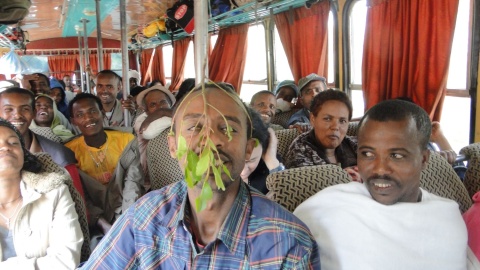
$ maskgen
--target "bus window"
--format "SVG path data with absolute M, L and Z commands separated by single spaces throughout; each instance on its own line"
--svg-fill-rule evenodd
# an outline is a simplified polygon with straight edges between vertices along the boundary
M 248 34 L 246 61 L 244 69 L 243 81 L 240 96 L 244 102 L 249 102 L 253 94 L 261 90 L 267 90 L 267 76 L 266 57 L 265 36 L 265 32 L 263 24 L 257 24 L 249 27 Z
M 162 48 L 163 52 L 164 68 L 165 75 L 166 85 L 170 85 L 171 81 L 172 73 L 173 50 L 173 46 L 171 45 L 164 45 Z
M 470 109 L 470 100 L 467 89 L 468 69 L 467 70 L 468 48 L 468 34 L 471 28 L 469 24 L 470 12 L 470 0 L 459 0 L 459 5 L 452 49 L 450 57 L 450 65 L 447 83 L 447 95 L 444 100 L 441 122 L 442 129 L 456 153 L 464 146 L 469 145 Z M 349 31 L 348 32 L 349 68 L 348 85 L 345 87 L 350 90 L 353 108 L 353 118 L 363 116 L 364 104 L 362 90 L 362 67 L 363 47 L 366 16 L 367 13 L 366 0 L 351 0 L 348 22 Z

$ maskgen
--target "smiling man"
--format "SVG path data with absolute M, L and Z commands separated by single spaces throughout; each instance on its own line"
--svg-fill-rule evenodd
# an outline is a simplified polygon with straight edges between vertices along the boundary
M 62 141 L 66 141 L 74 136 L 72 132 L 64 126 L 62 125 L 58 116 L 60 113 L 57 109 L 56 105 L 53 99 L 47 95 L 41 94 L 35 97 L 35 106 L 36 112 L 34 120 L 30 125 L 30 129 L 34 129 L 40 127 L 46 128 L 50 128 L 54 134 L 58 136 Z
M 423 109 L 414 104 L 398 100 L 392 100 L 379 103 L 366 112 L 359 124 L 358 149 L 358 169 L 364 183 L 353 182 L 333 186 L 325 189 L 308 199 L 293 212 L 308 225 L 320 246 L 323 269 L 467 269 L 467 232 L 457 204 L 451 200 L 434 195 L 420 188 L 421 171 L 426 167 L 430 153 L 427 147 L 431 131 L 430 119 Z
M 68 106 L 72 123 L 83 133 L 65 144 L 69 148 L 74 151 L 78 168 L 87 174 L 82 174 L 82 179 L 85 189 L 87 208 L 90 214 L 89 225 L 98 225 L 104 234 L 109 230 L 111 224 L 132 204 L 143 194 L 143 171 L 141 167 L 137 142 L 132 134 L 114 130 L 104 130 L 102 104 L 99 98 L 91 94 L 82 93 L 75 96 Z
M 204 148 L 203 137 L 208 132 L 209 137 L 220 153 L 219 156 L 235 181 L 231 181 L 227 175 L 222 174 L 225 191 L 218 190 L 212 175 L 207 179 L 212 187 L 213 195 L 203 212 L 196 212 L 195 201 L 200 195 L 202 182 L 189 189 L 184 180 L 145 195 L 120 218 L 90 257 L 82 269 L 266 269 L 319 269 L 319 256 L 317 246 L 306 226 L 290 213 L 245 184 L 240 177 L 245 161 L 249 158 L 255 143 L 251 136 L 251 124 L 247 115 L 245 106 L 234 91 L 226 85 L 220 84 L 223 90 L 214 85 L 205 85 L 205 100 L 198 88 L 194 90 L 173 108 L 176 112 L 173 122 L 174 135 L 169 138 L 169 146 L 172 156 L 175 156 L 179 134 L 184 137 L 189 148 L 198 154 Z M 231 129 L 231 141 L 227 135 L 228 125 Z M 186 165 L 184 161 L 178 161 L 183 169 Z

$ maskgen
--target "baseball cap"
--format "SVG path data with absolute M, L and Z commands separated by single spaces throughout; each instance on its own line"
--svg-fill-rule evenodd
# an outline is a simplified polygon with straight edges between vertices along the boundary
M 326 80 L 325 78 L 314 73 L 312 73 L 308 75 L 307 76 L 300 79 L 298 84 L 298 88 L 301 94 L 302 89 L 308 84 L 313 81 L 321 81 L 325 83 L 326 85 Z
M 175 97 L 173 95 L 168 89 L 161 85 L 156 85 L 140 92 L 136 97 L 136 100 L 137 104 L 143 106 L 144 102 L 143 101 L 145 96 L 151 91 L 157 90 L 162 92 L 165 93 L 170 100 L 172 105 L 173 106 L 176 101 Z

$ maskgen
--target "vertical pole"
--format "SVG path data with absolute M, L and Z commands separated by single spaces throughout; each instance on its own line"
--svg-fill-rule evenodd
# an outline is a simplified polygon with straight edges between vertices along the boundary
M 103 54 L 103 47 L 102 38 L 101 27 L 100 8 L 100 0 L 95 0 L 96 4 L 96 17 L 97 37 L 97 46 L 98 66 L 98 70 L 100 71 L 104 69 Z
M 120 14 L 121 36 L 121 41 L 122 63 L 122 75 L 123 81 L 122 79 L 123 89 L 123 99 L 126 100 L 130 94 L 129 85 L 128 70 L 129 66 L 128 51 L 127 37 L 126 20 L 126 5 L 125 0 L 120 0 Z M 130 116 L 129 112 L 126 108 L 124 111 L 124 122 L 126 127 L 130 127 Z
M 195 25 L 194 46 L 195 64 L 196 84 L 203 82 L 208 78 L 208 41 L 208 0 L 194 0 L 194 17 Z
M 272 17 L 267 17 L 264 22 L 266 47 L 267 81 L 268 89 L 273 92 L 274 90 L 274 85 L 276 80 L 275 63 L 274 40 L 274 26 L 275 26 L 273 22 Z
M 83 52 L 82 41 L 81 31 L 77 29 L 78 39 L 79 52 L 80 70 L 81 88 L 81 92 L 84 92 L 85 83 L 84 76 Z M 91 91 L 88 88 L 86 92 L 88 93 Z
M 83 42 L 84 48 L 84 52 L 85 66 L 88 66 L 89 64 L 89 59 L 88 42 L 88 38 L 86 25 L 89 21 L 85 19 L 82 19 L 80 22 L 84 23 L 83 24 L 84 44 Z M 90 81 L 90 77 L 88 72 L 85 72 L 85 76 L 87 91 L 87 93 L 91 93 Z

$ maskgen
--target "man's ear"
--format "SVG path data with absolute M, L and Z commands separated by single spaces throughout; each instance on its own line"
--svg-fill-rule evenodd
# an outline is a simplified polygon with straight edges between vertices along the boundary
M 177 144 L 175 135 L 168 135 L 167 138 L 169 150 L 170 154 L 172 158 L 176 159 Z
M 251 138 L 247 140 L 246 148 L 245 153 L 245 160 L 250 160 L 250 158 L 254 148 L 255 148 L 256 140 L 253 138 Z
M 422 156 L 422 170 L 426 169 L 430 156 L 430 150 L 426 149 L 424 151 L 423 149 Z

